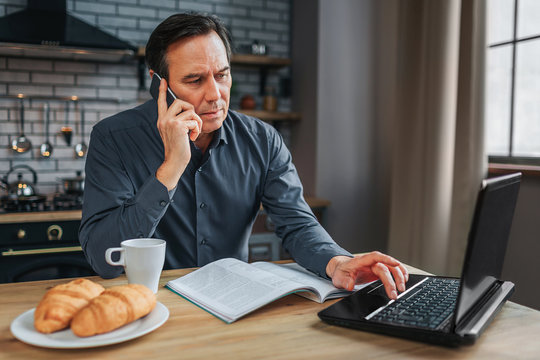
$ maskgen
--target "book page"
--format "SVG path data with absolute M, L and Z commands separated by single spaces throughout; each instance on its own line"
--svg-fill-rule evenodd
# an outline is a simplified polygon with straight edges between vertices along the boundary
M 281 277 L 238 260 L 229 258 L 216 261 L 182 277 L 169 282 L 167 286 L 189 300 L 229 322 L 234 321 L 239 317 L 286 294 L 290 293 L 302 287 L 302 285 Z
M 300 266 L 300 265 L 296 263 L 278 264 L 266 262 L 259 262 L 251 264 L 252 265 L 278 275 L 283 278 L 303 284 L 305 286 L 311 287 L 317 290 L 317 293 L 301 292 L 297 294 L 321 303 L 328 299 L 343 297 L 370 284 L 355 285 L 354 291 L 350 291 L 336 288 L 330 280 L 324 279 Z

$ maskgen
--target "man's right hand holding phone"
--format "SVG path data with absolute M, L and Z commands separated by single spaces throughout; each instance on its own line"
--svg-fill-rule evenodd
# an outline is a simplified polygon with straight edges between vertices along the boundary
M 159 90 L 158 105 L 158 116 L 157 127 L 164 145 L 164 161 L 158 169 L 156 173 L 156 177 L 160 182 L 166 186 L 169 191 L 176 187 L 179 180 L 191 158 L 191 152 L 189 140 L 195 141 L 201 132 L 202 126 L 202 121 L 195 111 L 193 105 L 179 99 L 176 99 L 168 108 L 166 100 L 167 82 L 165 79 L 161 79 Z

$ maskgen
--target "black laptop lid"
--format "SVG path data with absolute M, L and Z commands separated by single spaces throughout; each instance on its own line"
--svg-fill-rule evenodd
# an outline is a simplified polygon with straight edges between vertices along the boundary
M 464 261 L 461 282 L 461 289 L 457 305 L 455 324 L 459 323 L 471 308 L 501 276 L 505 254 L 521 179 L 521 173 L 516 173 L 482 181 L 482 188 L 479 193 L 472 225 L 469 235 L 468 247 Z

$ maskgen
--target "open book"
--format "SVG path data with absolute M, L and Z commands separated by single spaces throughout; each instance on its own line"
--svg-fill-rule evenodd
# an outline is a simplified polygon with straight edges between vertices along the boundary
M 226 258 L 210 263 L 191 273 L 171 281 L 166 284 L 168 288 L 205 310 L 226 322 L 231 323 L 243 316 L 275 300 L 289 294 L 299 292 L 298 294 L 317 302 L 321 303 L 328 299 L 346 296 L 352 292 L 334 287 L 331 281 L 319 277 L 304 269 L 295 263 L 277 264 L 266 262 L 257 262 L 250 264 L 231 258 Z M 355 291 L 367 285 L 367 284 L 355 286 Z

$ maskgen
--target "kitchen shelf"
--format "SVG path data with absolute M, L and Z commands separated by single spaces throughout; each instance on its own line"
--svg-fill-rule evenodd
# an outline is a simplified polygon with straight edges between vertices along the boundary
M 271 67 L 278 68 L 287 66 L 291 65 L 291 60 L 288 58 L 274 57 L 261 55 L 243 54 L 232 54 L 231 65 L 243 65 L 248 66 L 267 67 Z
M 237 111 L 246 115 L 258 118 L 266 122 L 279 122 L 288 121 L 295 122 L 301 120 L 301 114 L 296 112 L 278 112 L 259 110 L 247 110 L 241 109 Z
M 259 69 L 259 93 L 261 96 L 264 95 L 268 73 L 269 70 L 276 70 L 280 68 L 288 66 L 291 64 L 291 60 L 288 58 L 274 57 L 263 55 L 241 54 L 232 54 L 231 64 L 234 68 L 235 65 L 240 66 L 244 66 L 255 67 Z

